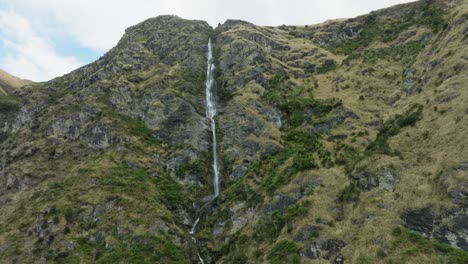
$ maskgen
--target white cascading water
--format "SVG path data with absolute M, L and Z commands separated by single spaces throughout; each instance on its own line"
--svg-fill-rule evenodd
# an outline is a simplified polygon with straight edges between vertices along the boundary
M 219 184 L 219 168 L 217 151 L 216 128 L 216 123 L 214 119 L 216 112 L 216 104 L 215 97 L 213 89 L 214 83 L 214 73 L 215 67 L 213 59 L 211 38 L 209 40 L 208 44 L 207 61 L 207 69 L 205 86 L 206 102 L 206 115 L 210 122 L 212 134 L 212 151 L 213 159 L 212 163 L 213 173 L 213 198 L 216 198 L 219 194 L 220 189 Z M 192 226 L 191 230 L 189 232 L 196 246 L 197 241 L 194 236 L 196 229 L 197 225 L 199 222 L 200 218 L 198 217 Z M 204 262 L 200 255 L 198 251 L 197 252 L 198 258 L 201 264 L 204 264 Z
M 205 86 L 206 102 L 206 117 L 210 120 L 212 133 L 212 149 L 213 159 L 212 163 L 213 171 L 213 181 L 214 197 L 217 197 L 219 194 L 219 169 L 217 151 L 216 128 L 216 123 L 214 119 L 216 112 L 216 103 L 213 89 L 214 83 L 214 73 L 215 67 L 213 59 L 211 38 L 208 43 L 207 62 L 207 73 Z

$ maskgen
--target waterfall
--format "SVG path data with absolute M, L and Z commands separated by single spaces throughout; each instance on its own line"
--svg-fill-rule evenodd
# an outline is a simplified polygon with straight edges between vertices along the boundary
M 189 234 L 191 234 L 191 235 L 195 234 L 196 229 L 196 225 L 197 226 L 200 219 L 199 217 L 198 217 L 192 226 L 191 231 L 190 229 Z
M 207 71 L 205 87 L 206 101 L 206 115 L 209 120 L 211 124 L 212 138 L 213 159 L 212 163 L 213 171 L 213 185 L 214 197 L 217 197 L 219 194 L 219 168 L 217 151 L 216 128 L 216 123 L 214 119 L 216 112 L 216 105 L 214 93 L 213 89 L 214 83 L 214 73 L 215 67 L 213 59 L 211 38 L 208 43 L 207 62 Z
M 205 86 L 206 106 L 206 117 L 209 119 L 212 133 L 212 154 L 213 158 L 212 162 L 213 174 L 213 199 L 217 197 L 220 191 L 219 180 L 219 174 L 220 176 L 219 167 L 217 150 L 216 129 L 216 123 L 214 119 L 216 112 L 216 104 L 214 92 L 214 73 L 215 67 L 213 59 L 211 37 L 208 42 L 207 61 L 207 69 Z M 197 247 L 197 240 L 195 237 L 196 228 L 199 222 L 200 218 L 199 216 L 192 226 L 189 232 L 196 247 Z M 201 264 L 204 264 L 204 261 L 197 248 L 197 256 Z

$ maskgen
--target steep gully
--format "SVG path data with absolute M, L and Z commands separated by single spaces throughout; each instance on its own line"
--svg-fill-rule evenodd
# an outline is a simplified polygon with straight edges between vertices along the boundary
M 214 92 L 214 75 L 215 67 L 213 58 L 212 47 L 212 43 L 210 38 L 208 43 L 207 60 L 207 67 L 205 87 L 206 115 L 210 122 L 211 129 L 212 133 L 212 153 L 213 161 L 212 159 L 213 179 L 213 195 L 211 199 L 212 201 L 218 196 L 220 191 L 219 180 L 220 175 L 219 168 L 217 149 L 216 128 L 216 123 L 214 119 L 216 112 L 216 102 Z M 189 232 L 194 242 L 197 249 L 197 256 L 200 262 L 200 263 L 204 264 L 204 261 L 199 252 L 198 253 L 197 241 L 195 236 L 196 228 L 201 218 L 198 216 Z

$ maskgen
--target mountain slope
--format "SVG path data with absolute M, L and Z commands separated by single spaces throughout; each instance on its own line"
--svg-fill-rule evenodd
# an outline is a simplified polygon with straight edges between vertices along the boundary
M 0 260 L 6 263 L 91 263 L 198 263 L 198 253 L 208 263 L 463 263 L 468 260 L 467 194 L 468 183 L 467 116 L 468 95 L 466 87 L 468 3 L 460 0 L 440 1 L 433 0 L 401 5 L 352 19 L 307 26 L 260 27 L 244 21 L 230 20 L 213 30 L 206 22 L 163 16 L 150 19 L 128 29 L 118 45 L 96 62 L 49 82 L 29 85 L 12 93 L 11 103 L 0 103 Z M 218 113 L 216 117 L 222 179 L 222 193 L 215 200 L 211 196 L 211 133 L 204 106 L 205 53 L 210 36 L 214 44 Z M 201 217 L 194 244 L 188 232 L 197 217 Z
M 265 28 L 238 21 L 229 21 L 220 28 L 216 43 L 220 46 L 219 64 L 222 72 L 217 90 L 229 96 L 218 119 L 223 136 L 221 143 L 228 159 L 224 162 L 233 168 L 230 180 L 239 178 L 226 186 L 217 211 L 205 220 L 207 247 L 225 263 L 254 262 L 287 263 L 328 259 L 333 262 L 370 263 L 419 263 L 422 259 L 427 262 L 463 263 L 466 258 L 405 232 L 400 235 L 403 226 L 451 245 L 466 250 L 466 166 L 468 153 L 465 145 L 459 142 L 466 142 L 466 73 L 466 1 L 424 1 L 383 10 L 350 20 L 336 21 L 317 26 Z
M 119 44 L 98 61 L 50 82 L 33 85 L 15 92 L 18 104 L 15 108 L 1 112 L 2 125 L 1 184 L 0 256 L 4 261 L 39 262 L 107 262 L 117 259 L 133 262 L 138 261 L 185 262 L 191 258 L 191 241 L 182 223 L 188 222 L 191 201 L 195 195 L 190 194 L 169 175 L 175 175 L 174 168 L 188 158 L 203 158 L 208 151 L 208 130 L 200 108 L 203 95 L 204 50 L 211 28 L 206 22 L 183 20 L 169 15 L 148 20 L 127 30 Z M 194 178 L 195 182 L 205 180 Z
M 0 70 L 0 109 L 5 110 L 15 107 L 16 101 L 14 97 L 10 96 L 14 91 L 28 84 L 32 83 L 31 81 L 27 80 L 20 79 L 7 73 L 6 71 Z
M 33 83 L 31 81 L 18 78 L 14 76 L 13 76 L 6 72 L 2 70 L 0 70 L 0 92 L 2 93 L 6 93 L 6 91 L 13 89 L 17 89 L 22 87 L 28 84 Z

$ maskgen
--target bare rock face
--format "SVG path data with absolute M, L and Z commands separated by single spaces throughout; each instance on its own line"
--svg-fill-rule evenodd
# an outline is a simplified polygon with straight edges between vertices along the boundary
M 362 190 L 370 190 L 377 187 L 384 191 L 390 192 L 395 190 L 395 186 L 398 182 L 398 178 L 394 170 L 389 167 L 384 167 L 376 172 L 372 172 L 365 170 L 358 172 L 353 175 L 353 178 L 361 189 Z
M 412 230 L 423 234 L 429 237 L 433 237 L 439 241 L 464 250 L 468 250 L 468 227 L 467 222 L 468 218 L 466 210 L 466 191 L 464 187 L 466 184 L 465 180 L 460 182 L 452 188 L 449 183 L 450 181 L 462 179 L 460 176 L 465 175 L 468 170 L 467 162 L 461 162 L 446 169 L 441 172 L 440 179 L 442 187 L 447 189 L 447 195 L 457 207 L 450 210 L 444 209 L 447 212 L 443 214 L 436 214 L 432 206 L 412 209 L 404 213 L 402 217 L 407 227 Z
M 336 239 L 330 239 L 325 241 L 319 240 L 314 240 L 308 247 L 301 250 L 300 255 L 305 258 L 314 259 L 324 258 L 325 259 L 329 259 L 338 253 L 339 253 L 342 248 L 346 247 L 346 242 Z M 338 255 L 337 258 L 338 260 Z
M 435 217 L 431 207 L 424 207 L 422 208 L 418 208 L 407 212 L 402 216 L 405 222 L 407 227 L 412 230 L 419 232 L 428 236 L 430 236 L 434 228 Z
M 447 215 L 439 215 L 435 213 L 433 208 L 429 206 L 425 207 L 417 208 L 405 212 L 402 217 L 406 225 L 409 229 L 429 237 L 432 237 L 443 243 L 448 244 L 456 248 L 467 250 L 468 248 L 468 227 L 467 223 L 468 217 L 464 210 L 454 211 L 449 212 Z

